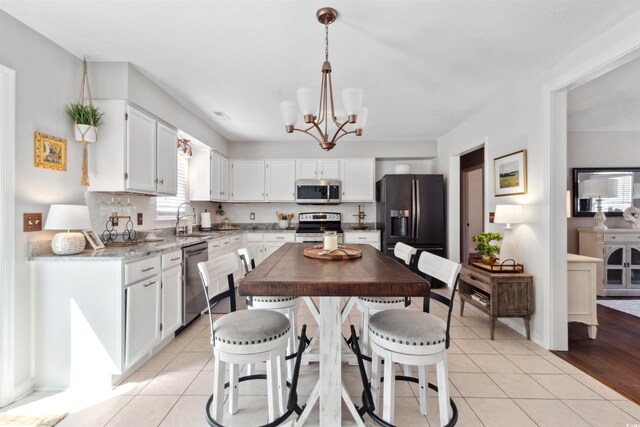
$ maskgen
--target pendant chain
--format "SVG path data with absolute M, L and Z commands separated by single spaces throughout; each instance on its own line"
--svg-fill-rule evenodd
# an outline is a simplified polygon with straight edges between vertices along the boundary
M 328 30 L 328 26 L 329 25 L 325 24 L 325 61 L 328 61 L 328 51 L 329 47 Z

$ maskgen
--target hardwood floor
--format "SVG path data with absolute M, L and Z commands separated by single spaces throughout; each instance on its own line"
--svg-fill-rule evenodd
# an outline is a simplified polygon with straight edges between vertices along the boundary
M 554 351 L 556 355 L 597 379 L 636 403 L 640 405 L 640 317 L 633 316 L 604 306 L 597 305 L 599 324 L 596 341 L 588 338 L 586 325 L 579 323 L 569 323 L 569 352 Z

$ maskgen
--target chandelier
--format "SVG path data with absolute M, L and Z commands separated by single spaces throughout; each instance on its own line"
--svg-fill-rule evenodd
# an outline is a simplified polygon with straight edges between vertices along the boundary
M 329 7 L 318 9 L 316 16 L 319 22 L 325 26 L 325 58 L 322 68 L 322 75 L 320 93 L 316 90 L 311 88 L 301 88 L 297 90 L 297 104 L 292 101 L 285 101 L 280 104 L 282 116 L 284 120 L 287 134 L 296 131 L 302 132 L 314 138 L 324 150 L 328 151 L 334 148 L 338 140 L 344 136 L 350 134 L 361 136 L 367 119 L 368 108 L 362 106 L 363 93 L 362 89 L 348 88 L 342 90 L 343 106 L 348 117 L 344 122 L 340 122 L 336 116 L 333 95 L 333 88 L 331 80 L 331 65 L 329 61 L 329 48 L 328 29 L 329 25 L 337 19 L 337 11 Z M 305 123 L 309 125 L 306 129 L 299 129 L 295 127 L 299 110 L 302 114 Z M 349 124 L 354 125 L 352 130 L 348 131 L 344 128 Z M 333 122 L 330 130 L 329 123 Z M 336 127 L 335 133 L 332 125 Z M 318 133 L 311 132 L 315 129 Z M 319 105 L 317 102 L 319 94 Z

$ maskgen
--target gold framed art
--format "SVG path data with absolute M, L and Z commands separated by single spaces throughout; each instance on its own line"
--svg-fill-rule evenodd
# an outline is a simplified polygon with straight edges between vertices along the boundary
M 527 193 L 527 165 L 526 150 L 521 150 L 494 159 L 494 190 L 495 196 L 502 196 L 521 195 Z
M 67 168 L 67 140 L 48 135 L 35 132 L 34 143 L 34 163 L 35 167 L 59 171 L 66 172 Z

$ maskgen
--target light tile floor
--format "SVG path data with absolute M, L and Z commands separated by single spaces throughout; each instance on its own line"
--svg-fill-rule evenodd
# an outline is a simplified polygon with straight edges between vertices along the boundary
M 500 322 L 496 325 L 496 340 L 489 340 L 489 321 L 485 315 L 467 304 L 464 317 L 458 316 L 458 306 L 454 310 L 451 329 L 452 343 L 448 356 L 451 394 L 459 409 L 459 426 L 522 426 L 567 427 L 571 426 L 620 427 L 640 425 L 640 407 L 554 355 Z M 209 345 L 207 317 L 203 316 L 129 377 L 124 383 L 105 396 L 87 398 L 69 393 L 36 392 L 3 410 L 11 413 L 70 412 L 58 426 L 136 426 L 207 426 L 203 411 L 212 387 L 212 353 Z M 439 426 L 437 397 L 431 394 L 428 418 L 420 415 L 417 397 L 419 391 L 414 383 L 399 382 L 396 386 L 396 425 L 401 426 Z M 240 383 L 239 414 L 224 417 L 224 424 L 231 426 L 259 425 L 266 422 L 266 386 L 263 381 Z M 298 391 L 302 403 L 318 378 L 318 364 L 302 366 Z M 361 385 L 356 367 L 344 364 L 343 379 L 354 401 L 360 401 Z M 300 303 L 300 324 L 307 323 L 309 336 L 317 327 L 305 304 Z M 431 312 L 444 318 L 446 314 L 444 307 L 433 301 Z M 318 426 L 318 412 L 316 407 L 306 425 Z M 343 405 L 343 425 L 354 425 L 347 410 Z M 348 318 L 356 327 L 360 319 L 356 309 Z M 411 309 L 420 310 L 423 301 L 414 297 Z M 433 368 L 430 372 L 430 381 L 435 383 Z

